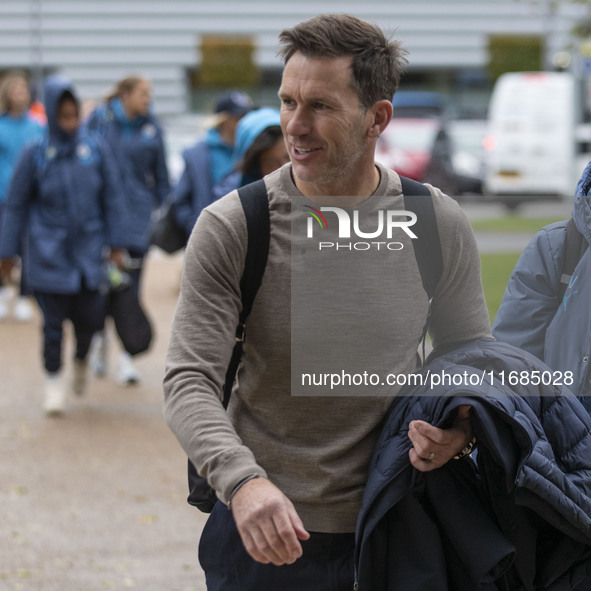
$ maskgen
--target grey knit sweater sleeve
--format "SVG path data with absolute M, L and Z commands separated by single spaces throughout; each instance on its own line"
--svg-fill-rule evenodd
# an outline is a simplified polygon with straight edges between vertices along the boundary
M 181 290 L 174 318 L 168 350 L 164 386 L 165 398 L 164 415 L 186 453 L 195 465 L 199 473 L 208 479 L 222 501 L 228 503 L 233 488 L 244 478 L 255 473 L 266 476 L 265 470 L 257 464 L 251 451 L 243 445 L 221 403 L 225 374 L 231 356 L 240 307 L 239 283 L 243 268 L 246 242 L 246 224 L 237 194 L 234 192 L 219 202 L 216 208 L 204 210 L 199 219 L 188 243 L 181 281 Z M 207 454 L 195 453 L 200 449 L 207 449 Z

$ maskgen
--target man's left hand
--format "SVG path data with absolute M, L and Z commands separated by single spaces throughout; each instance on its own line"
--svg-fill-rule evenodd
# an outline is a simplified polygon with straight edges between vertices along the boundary
M 420 471 L 425 472 L 441 467 L 462 450 L 472 440 L 472 428 L 469 416 L 470 406 L 464 405 L 458 407 L 458 414 L 452 426 L 446 429 L 440 429 L 424 421 L 419 420 L 411 421 L 409 425 L 408 435 L 413 445 L 409 452 L 410 463 Z

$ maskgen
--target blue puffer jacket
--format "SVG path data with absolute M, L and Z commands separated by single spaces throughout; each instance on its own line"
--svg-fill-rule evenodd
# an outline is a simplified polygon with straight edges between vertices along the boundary
M 47 80 L 45 90 L 48 134 L 37 142 L 25 148 L 18 163 L 11 183 L 0 233 L 0 258 L 11 258 L 23 252 L 26 285 L 34 290 L 56 293 L 76 293 L 84 280 L 88 288 L 97 290 L 103 279 L 103 249 L 107 246 L 121 247 L 125 237 L 123 200 L 112 154 L 99 138 L 90 136 L 85 130 L 73 135 L 64 133 L 57 125 L 58 100 L 67 91 L 75 97 L 74 90 L 68 81 L 60 77 L 52 77 Z
M 153 209 L 163 203 L 170 190 L 162 130 L 154 115 L 138 116 L 131 120 L 127 117 L 120 99 L 114 98 L 106 105 L 100 107 L 93 111 L 86 122 L 87 128 L 98 133 L 105 139 L 114 155 L 119 169 L 119 177 L 126 203 L 127 216 L 125 220 L 127 231 L 126 247 L 140 253 L 148 251 Z
M 591 375 L 590 371 L 591 345 L 591 249 L 586 251 L 576 268 L 562 302 L 558 302 L 567 221 L 552 224 L 541 229 L 533 238 L 520 257 L 512 273 L 493 325 L 493 334 L 497 339 L 522 347 L 546 362 L 553 369 L 574 372 L 575 380 L 572 390 L 581 397 L 585 407 L 591 412 Z M 577 228 L 591 244 L 591 163 L 589 163 L 579 182 L 572 215 Z
M 543 382 L 561 382 L 539 359 L 513 346 L 483 338 L 431 359 L 420 373 L 426 383 L 403 387 L 392 407 L 375 450 L 357 526 L 356 565 L 359 591 L 405 591 L 417 589 L 466 591 L 504 589 L 513 591 L 551 589 L 555 591 L 571 589 L 591 571 L 591 419 L 576 398 L 565 388 Z M 449 423 L 459 405 L 471 405 L 472 426 L 478 440 L 478 474 L 471 458 L 450 462 L 433 472 L 420 473 L 409 462 L 408 422 L 420 418 L 441 427 Z M 445 385 L 430 387 L 431 376 L 438 376 Z M 536 376 L 541 376 L 542 385 L 535 386 Z

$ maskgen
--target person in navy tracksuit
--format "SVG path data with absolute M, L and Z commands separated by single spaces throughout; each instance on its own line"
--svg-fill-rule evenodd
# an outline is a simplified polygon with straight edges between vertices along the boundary
M 162 130 L 158 121 L 151 112 L 151 85 L 148 80 L 138 77 L 126 77 L 118 83 L 113 94 L 107 98 L 106 104 L 100 106 L 89 115 L 86 125 L 90 130 L 96 131 L 107 141 L 115 156 L 119 173 L 119 181 L 123 189 L 127 213 L 125 220 L 126 234 L 125 246 L 132 262 L 128 270 L 139 298 L 140 280 L 144 259 L 150 245 L 152 213 L 166 198 L 170 189 Z M 123 350 L 119 358 L 118 381 L 123 384 L 135 383 L 139 379 L 130 355 Z M 97 345 L 97 355 L 95 359 L 95 372 L 102 376 L 106 371 L 106 343 L 104 332 Z
M 26 284 L 31 288 L 43 314 L 44 363 L 47 376 L 44 408 L 49 415 L 65 411 L 67 391 L 63 383 L 61 354 L 64 320 L 71 319 L 76 339 L 75 358 L 72 387 L 80 395 L 86 385 L 86 359 L 93 334 L 100 329 L 104 321 L 105 302 L 101 289 L 103 282 L 103 261 L 107 250 L 111 248 L 111 257 L 120 264 L 122 257 L 121 247 L 125 237 L 123 200 L 112 153 L 101 140 L 80 129 L 80 104 L 72 85 L 65 78 L 54 76 L 47 79 L 45 92 L 48 132 L 41 139 L 25 148 L 17 164 L 9 190 L 0 235 L 0 256 L 4 272 L 9 271 L 16 256 L 23 253 Z

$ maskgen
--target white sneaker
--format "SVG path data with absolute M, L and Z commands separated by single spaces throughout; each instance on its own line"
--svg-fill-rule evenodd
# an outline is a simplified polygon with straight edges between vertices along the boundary
M 65 412 L 67 400 L 67 393 L 64 387 L 63 381 L 61 373 L 46 373 L 45 391 L 45 395 L 43 407 L 47 416 L 59 416 Z
M 99 332 L 94 335 L 91 346 L 90 361 L 93 372 L 95 376 L 100 377 L 106 376 L 108 366 L 107 362 L 108 354 L 108 339 L 105 332 Z
M 75 359 L 72 370 L 72 385 L 71 383 L 72 390 L 76 395 L 80 396 L 84 394 L 86 389 L 87 384 L 88 368 L 88 364 L 86 360 L 81 360 Z
M 33 309 L 29 298 L 23 296 L 19 296 L 16 300 L 13 311 L 13 315 L 15 319 L 21 321 L 25 322 L 31 320 L 33 316 Z
M 139 376 L 134 366 L 131 356 L 127 352 L 122 352 L 119 357 L 119 363 L 117 376 L 117 380 L 119 384 L 124 386 L 136 384 L 139 382 Z

